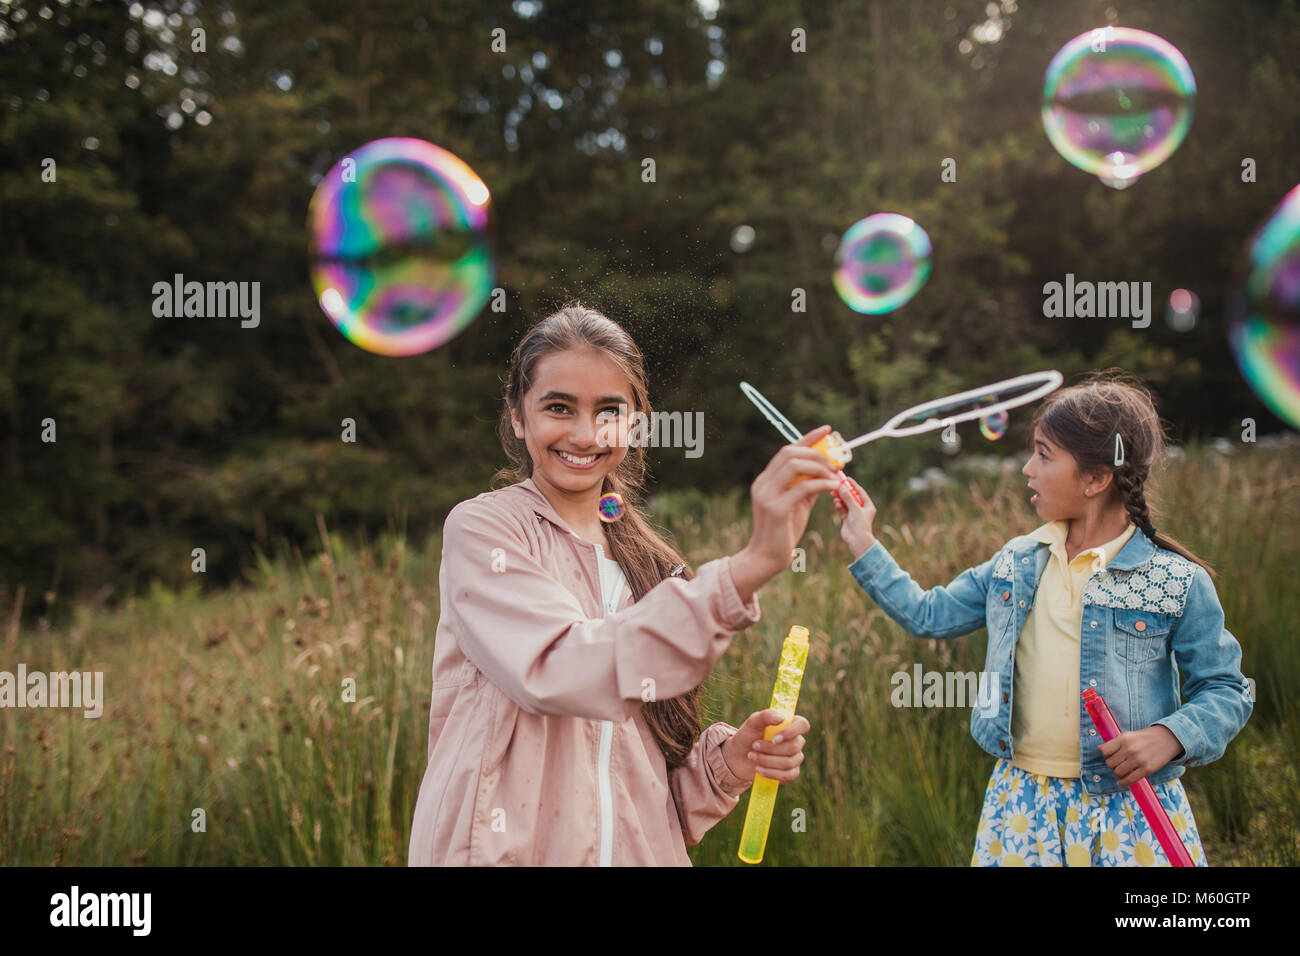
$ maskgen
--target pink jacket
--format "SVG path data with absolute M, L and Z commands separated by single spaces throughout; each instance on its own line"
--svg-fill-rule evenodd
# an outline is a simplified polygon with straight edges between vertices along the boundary
M 408 865 L 691 865 L 685 850 L 735 807 L 749 783 L 730 772 L 720 748 L 737 728 L 715 722 L 699 736 L 686 764 L 669 773 L 664 757 L 642 715 L 643 679 L 652 679 L 657 700 L 675 697 L 703 682 L 735 633 L 761 618 L 756 594 L 743 604 L 730 573 L 730 556 L 703 563 L 690 581 L 670 576 L 635 603 L 626 585 L 618 612 L 603 618 L 596 547 L 569 529 L 531 479 L 456 504 L 445 521 L 439 584 L 441 608 L 435 638 L 427 768 L 414 809 Z

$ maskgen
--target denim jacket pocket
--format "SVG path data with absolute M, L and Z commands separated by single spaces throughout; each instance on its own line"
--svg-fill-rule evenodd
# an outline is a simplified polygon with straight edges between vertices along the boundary
M 1173 615 L 1159 613 L 1137 609 L 1114 609 L 1114 629 L 1115 649 L 1120 658 L 1132 664 L 1141 664 L 1152 660 L 1168 651 L 1169 636 L 1173 621 Z

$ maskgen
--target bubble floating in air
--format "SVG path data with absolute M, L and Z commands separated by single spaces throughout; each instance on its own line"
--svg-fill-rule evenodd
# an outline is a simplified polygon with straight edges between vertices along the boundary
M 1157 35 L 1131 28 L 1105 27 L 1084 33 L 1070 41 L 1056 54 L 1046 70 L 1041 117 L 1050 142 L 1064 158 L 1077 167 L 1095 175 L 1112 188 L 1125 188 L 1169 158 L 1185 138 L 1192 119 L 1196 85 L 1190 66 L 1176 47 Z
M 748 252 L 753 245 L 755 238 L 755 230 L 750 225 L 740 225 L 733 230 L 730 242 L 733 251 L 740 253 Z
M 1251 239 L 1248 246 L 1249 269 L 1242 292 L 1239 314 L 1229 327 L 1228 336 L 1239 368 L 1253 391 L 1274 413 L 1294 427 L 1300 428 L 1300 186 L 1295 186 Z
M 1001 409 L 979 419 L 979 430 L 984 437 L 991 441 L 1001 439 L 1007 432 L 1009 425 L 1009 411 Z M 993 404 L 998 400 L 993 395 L 981 400 L 980 405 Z
M 895 310 L 910 300 L 924 284 L 931 270 L 931 243 L 926 231 L 908 217 L 892 213 L 878 213 L 858 221 L 845 232 L 838 247 L 833 282 L 839 295 L 850 308 L 865 314 L 882 314 Z
M 475 319 L 490 296 L 496 276 L 495 254 L 487 233 L 490 199 L 486 185 L 461 159 L 434 144 L 415 138 L 384 138 L 367 143 L 340 160 L 321 180 L 309 204 L 311 275 L 320 306 L 345 337 L 363 349 L 383 355 L 409 356 L 434 350 L 460 333 Z
M 1172 291 L 1166 304 L 1166 323 L 1174 330 L 1180 332 L 1190 331 L 1195 325 L 1200 312 L 1200 301 L 1198 296 L 1189 290 L 1180 288 Z

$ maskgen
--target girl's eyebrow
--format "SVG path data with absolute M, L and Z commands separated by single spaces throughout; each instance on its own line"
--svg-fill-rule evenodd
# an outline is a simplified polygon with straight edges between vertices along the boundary
M 546 393 L 539 398 L 539 402 L 545 402 L 554 399 L 569 402 L 573 404 L 578 404 L 577 398 L 570 394 L 552 390 Z M 630 404 L 625 398 L 619 395 L 605 396 L 596 400 L 596 404 L 601 405 L 608 403 L 615 404 Z
M 1047 443 L 1040 439 L 1035 441 L 1035 446 L 1042 446 L 1045 450 L 1050 451 L 1051 449 Z

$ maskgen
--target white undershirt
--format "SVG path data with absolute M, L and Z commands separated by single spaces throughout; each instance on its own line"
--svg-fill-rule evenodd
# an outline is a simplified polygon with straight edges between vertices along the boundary
M 617 561 L 605 556 L 604 551 L 601 545 L 595 544 L 597 550 L 602 602 L 605 616 L 613 614 L 621 600 L 622 590 L 626 583 L 625 577 Z

